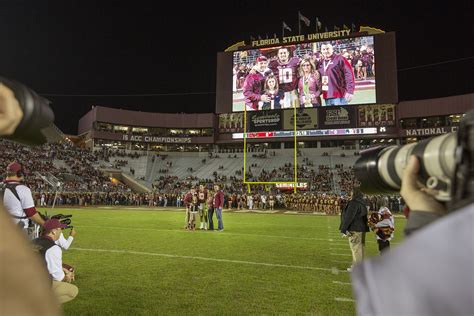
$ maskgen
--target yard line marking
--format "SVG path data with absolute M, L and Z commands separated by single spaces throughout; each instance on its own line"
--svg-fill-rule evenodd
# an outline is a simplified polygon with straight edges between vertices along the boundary
M 335 284 L 346 285 L 351 285 L 351 283 L 349 282 L 343 282 L 337 281 L 333 281 L 331 282 Z
M 335 240 L 331 238 L 328 239 L 324 238 L 302 237 L 290 236 L 272 235 L 254 234 L 234 233 L 226 231 L 226 232 L 221 234 L 221 236 L 234 236 L 232 235 L 240 236 L 263 237 L 272 238 L 295 239 L 305 240 L 324 241 L 328 241 L 338 243 L 342 243 L 347 245 L 347 240 Z M 164 232 L 173 232 L 184 233 L 189 234 L 189 231 L 182 229 L 162 229 L 130 227 L 105 226 L 87 225 L 81 225 L 80 227 L 90 228 L 111 229 L 132 230 L 136 230 Z M 375 241 L 365 241 L 371 243 L 375 243 Z M 392 244 L 398 244 L 396 243 L 391 243 Z M 202 232 L 205 233 L 205 231 Z
M 355 302 L 355 300 L 354 299 L 346 298 L 335 297 L 334 300 L 342 302 Z
M 263 237 L 272 238 L 295 239 L 307 240 L 324 241 L 331 241 L 333 240 L 324 238 L 302 237 L 289 236 L 273 235 L 253 234 L 235 233 L 226 232 L 219 235 L 224 236 L 234 236 L 232 235 L 240 236 Z M 189 231 L 182 229 L 159 229 L 147 228 L 125 227 L 103 226 L 99 226 L 81 225 L 81 227 L 91 228 L 112 229 L 135 230 L 143 230 L 167 232 L 173 232 L 184 233 L 189 234 Z
M 190 259 L 207 261 L 211 261 L 231 263 L 235 263 L 264 266 L 277 267 L 297 269 L 309 270 L 313 270 L 328 271 L 333 273 L 348 272 L 344 270 L 339 270 L 332 268 L 325 268 L 306 266 L 289 265 L 259 262 L 226 259 L 212 258 L 192 256 L 188 256 L 168 254 L 136 251 L 124 250 L 103 249 L 99 249 L 83 248 L 74 247 L 70 250 L 88 251 L 95 252 L 102 252 L 117 253 L 128 254 L 141 255 L 156 256 L 170 258 Z

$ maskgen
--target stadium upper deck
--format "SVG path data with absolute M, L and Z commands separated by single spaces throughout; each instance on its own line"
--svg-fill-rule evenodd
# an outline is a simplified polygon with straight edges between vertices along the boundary
M 357 150 L 365 146 L 385 142 L 393 144 L 417 141 L 426 137 L 453 131 L 456 127 L 462 114 L 472 108 L 474 103 L 474 94 L 468 94 L 442 98 L 400 102 L 395 105 L 385 105 L 381 104 L 310 109 L 309 115 L 304 114 L 307 120 L 314 120 L 299 128 L 298 138 L 298 147 L 307 148 L 318 148 L 343 146 Z M 196 114 L 182 114 L 152 113 L 117 109 L 95 106 L 79 120 L 79 134 L 85 147 L 95 149 L 103 147 L 134 150 L 169 151 L 197 151 L 206 152 L 226 148 L 242 148 L 243 113 L 216 114 L 212 113 Z M 263 132 L 250 134 L 248 140 L 250 146 L 265 146 L 271 149 L 294 148 L 294 137 L 279 137 L 278 133 Z M 283 136 L 290 135 L 294 125 L 282 123 L 280 127 Z M 283 110 L 280 117 L 284 122 L 286 114 Z M 364 128 L 364 133 L 356 133 Z M 312 124 L 313 129 L 307 128 Z

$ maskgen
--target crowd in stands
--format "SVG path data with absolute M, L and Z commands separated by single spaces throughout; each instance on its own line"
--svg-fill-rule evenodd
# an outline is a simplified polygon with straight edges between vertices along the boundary
M 272 196 L 275 200 L 275 209 L 283 208 L 297 211 L 336 214 L 340 212 L 345 200 L 345 196 L 355 184 L 354 171 L 349 167 L 339 164 L 332 167 L 325 165 L 319 165 L 315 168 L 312 160 L 305 156 L 297 170 L 299 180 L 308 183 L 307 191 L 294 193 L 282 192 L 272 186 L 252 185 L 250 195 L 247 185 L 243 183 L 243 170 L 236 170 L 232 176 L 226 172 L 223 165 L 218 165 L 209 178 L 199 179 L 192 174 L 183 179 L 181 179 L 169 172 L 173 165 L 171 161 L 167 161 L 166 167 L 159 170 L 160 176 L 152 183 L 152 193 L 136 193 L 121 182 L 112 181 L 99 170 L 102 161 L 110 161 L 112 157 L 122 157 L 114 162 L 114 168 L 126 166 L 130 159 L 137 159 L 142 154 L 113 150 L 101 150 L 93 152 L 79 148 L 70 143 L 56 144 L 49 144 L 39 147 L 29 147 L 2 140 L 0 146 L 3 154 L 0 158 L 0 168 L 4 169 L 11 161 L 18 161 L 25 165 L 29 171 L 26 181 L 33 193 L 35 199 L 45 205 L 53 205 L 56 189 L 51 184 L 51 177 L 59 179 L 61 186 L 55 201 L 56 205 L 123 205 L 146 206 L 182 206 L 182 196 L 194 185 L 201 183 L 211 189 L 214 183 L 222 184 L 226 199 L 226 208 L 267 209 L 266 201 Z M 280 167 L 272 168 L 268 170 L 256 163 L 249 164 L 246 176 L 247 181 L 257 182 L 292 181 L 295 172 L 293 164 L 289 162 Z M 370 200 L 369 204 L 374 210 L 378 202 Z M 399 210 L 398 204 L 391 198 L 390 203 Z M 216 162 L 201 159 L 203 164 Z M 167 156 L 162 155 L 161 159 L 167 160 Z M 192 172 L 192 166 L 187 171 Z M 333 192 L 340 192 L 336 196 Z
M 70 143 L 54 144 L 48 144 L 36 147 L 28 147 L 12 142 L 0 140 L 0 149 L 3 153 L 0 159 L 0 167 L 3 171 L 10 162 L 15 161 L 22 163 L 28 171 L 28 175 L 26 178 L 26 183 L 30 188 L 32 192 L 37 192 L 41 193 L 57 190 L 51 185 L 56 185 L 57 183 L 48 184 L 47 179 L 60 179 L 61 185 L 61 191 L 66 192 L 130 192 L 129 188 L 119 182 L 113 183 L 109 178 L 105 176 L 98 170 L 97 165 L 99 161 L 99 155 L 88 150 L 79 148 Z M 62 166 L 58 167 L 53 164 L 54 160 L 62 162 Z

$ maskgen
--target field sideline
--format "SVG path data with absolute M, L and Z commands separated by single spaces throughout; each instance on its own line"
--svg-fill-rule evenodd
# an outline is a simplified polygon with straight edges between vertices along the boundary
M 245 213 L 223 212 L 225 232 L 198 231 L 190 232 L 184 230 L 184 210 L 173 209 L 101 208 L 66 209 L 47 210 L 49 214 L 73 214 L 72 220 L 77 232 L 77 237 L 70 249 L 63 254 L 63 261 L 73 265 L 77 268 L 76 283 L 79 288 L 79 295 L 75 300 L 64 305 L 65 315 L 104 315 L 221 314 L 303 314 L 326 315 L 354 315 L 355 310 L 349 273 L 345 269 L 350 265 L 351 256 L 347 240 L 340 237 L 338 231 L 339 217 L 333 216 Z M 367 255 L 373 256 L 378 254 L 374 235 L 369 232 L 367 240 Z M 405 221 L 397 217 L 394 247 L 400 240 Z

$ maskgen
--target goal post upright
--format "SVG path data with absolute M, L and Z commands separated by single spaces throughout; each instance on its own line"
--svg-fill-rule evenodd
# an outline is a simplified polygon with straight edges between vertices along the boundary
M 296 103 L 294 103 L 293 108 L 293 121 L 294 143 L 294 152 L 293 150 L 294 158 L 294 181 L 269 181 L 265 182 L 259 181 L 247 181 L 246 174 L 247 170 L 246 166 L 247 148 L 247 109 L 245 104 L 244 107 L 244 113 L 243 136 L 243 141 L 244 161 L 243 184 L 247 184 L 247 189 L 249 194 L 251 191 L 251 185 L 254 184 L 256 185 L 261 184 L 265 185 L 266 184 L 293 184 L 294 186 L 293 190 L 295 194 L 297 190 L 297 181 L 298 177 L 297 164 L 297 155 L 298 151 L 297 134 L 297 118 Z

